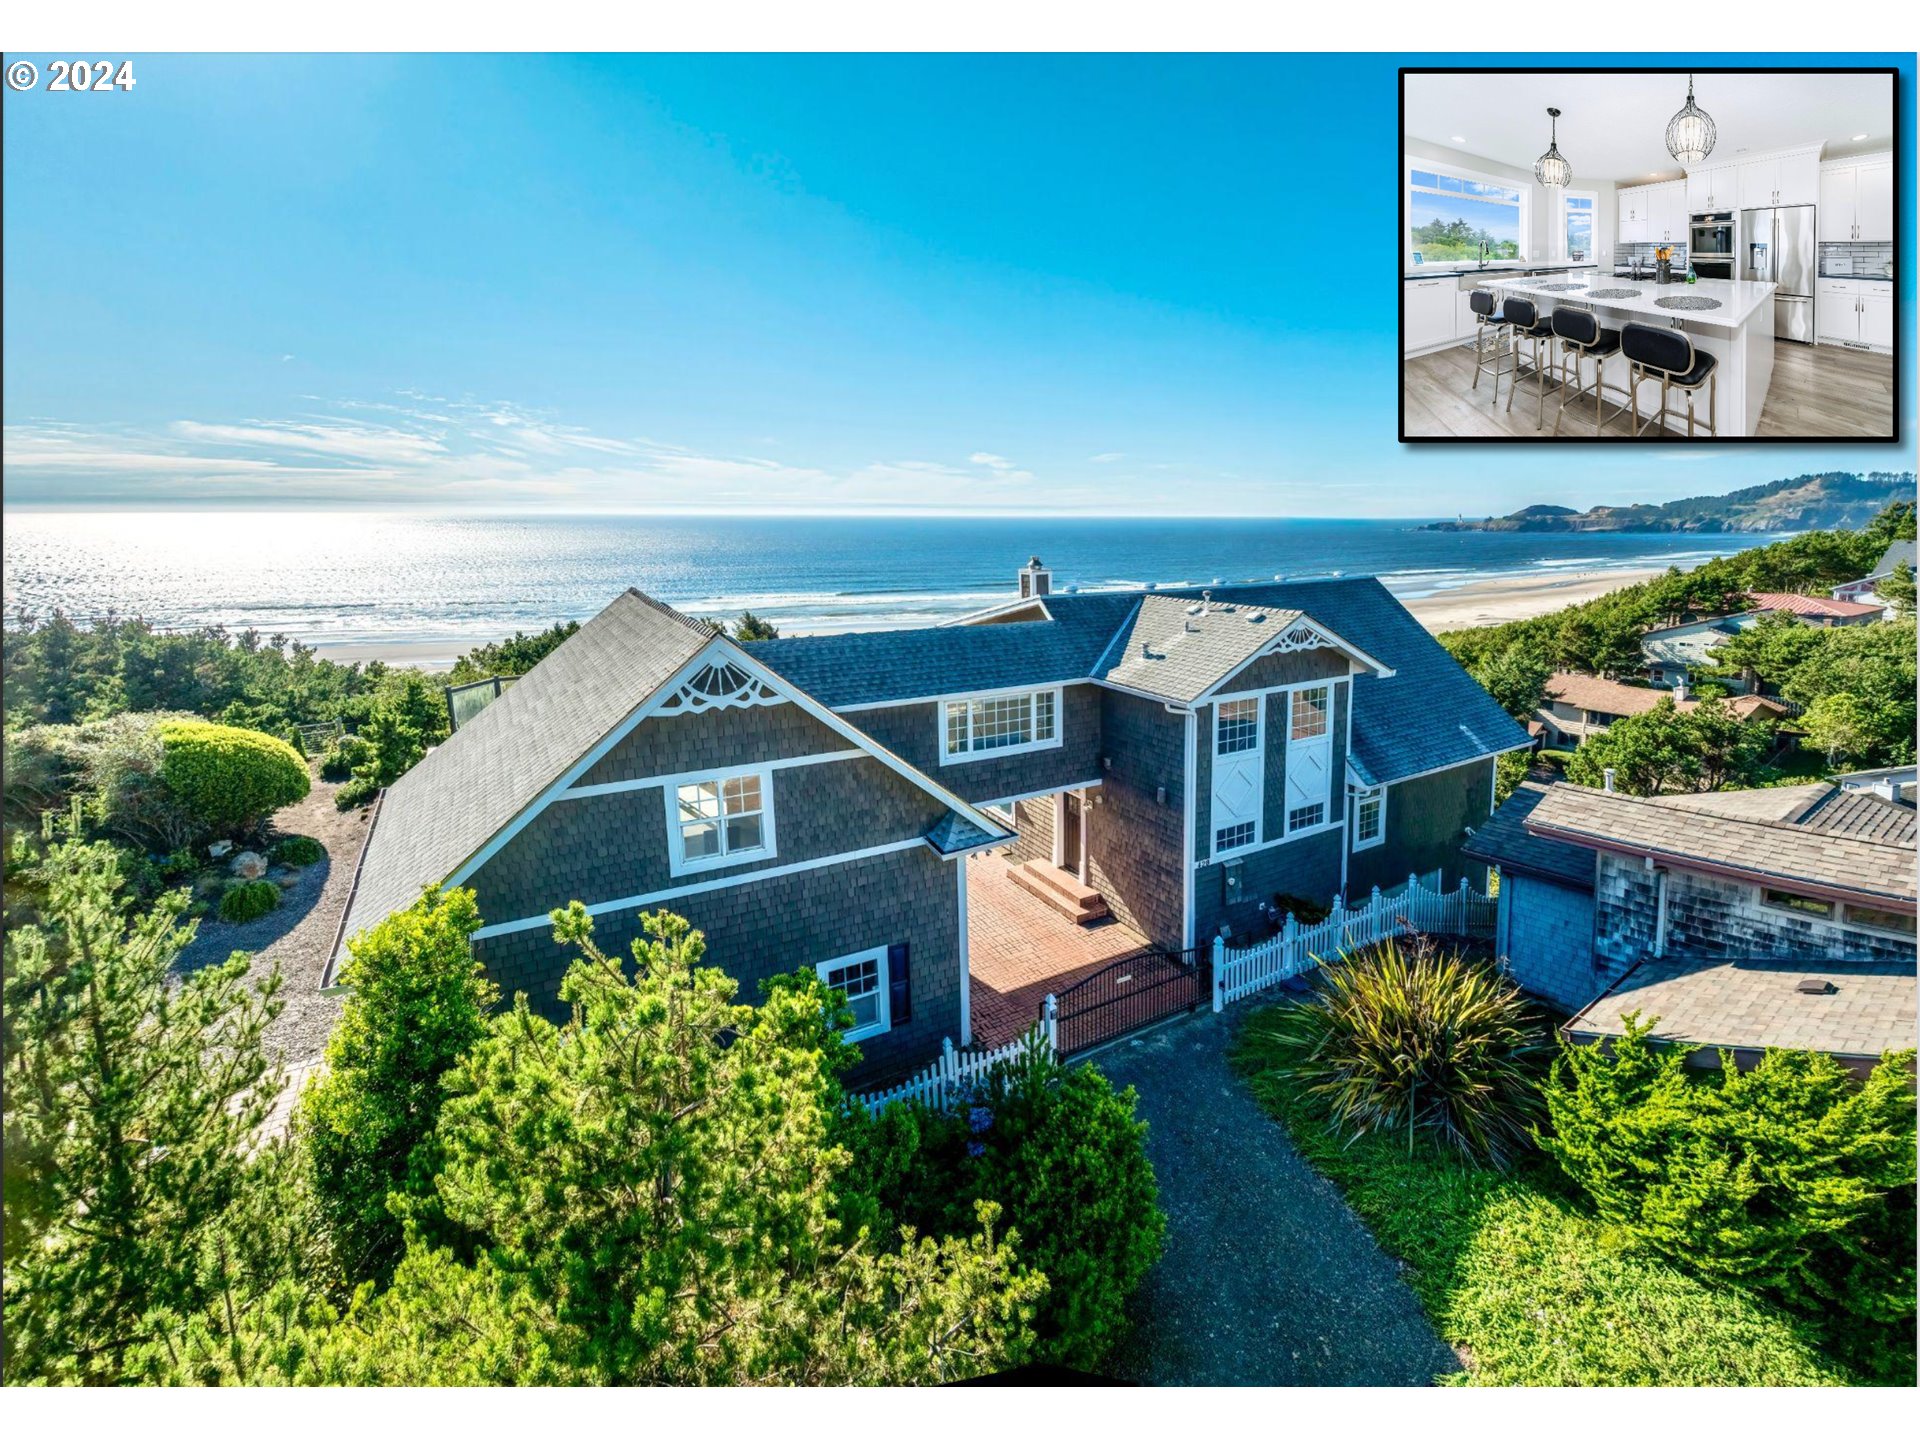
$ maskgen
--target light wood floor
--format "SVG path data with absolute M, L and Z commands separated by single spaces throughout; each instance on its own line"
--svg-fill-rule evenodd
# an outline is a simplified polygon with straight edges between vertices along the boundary
M 1759 437 L 1889 438 L 1894 430 L 1892 357 L 1833 347 L 1778 343 L 1775 350 L 1774 371 L 1758 429 Z M 1558 387 L 1549 380 L 1544 401 L 1544 425 L 1535 426 L 1540 409 L 1530 369 L 1524 371 L 1510 409 L 1507 377 L 1500 380 L 1498 404 L 1493 403 L 1493 377 L 1483 373 L 1475 390 L 1472 344 L 1402 361 L 1406 435 L 1481 438 L 1536 438 L 1550 436 L 1561 405 Z M 1574 407 L 1561 427 L 1561 438 L 1594 436 L 1591 395 Z M 1601 436 L 1631 438 L 1631 416 L 1620 416 L 1601 427 Z M 1684 433 L 1644 426 L 1640 439 L 1685 439 Z M 1621 399 L 1609 391 L 1609 410 Z

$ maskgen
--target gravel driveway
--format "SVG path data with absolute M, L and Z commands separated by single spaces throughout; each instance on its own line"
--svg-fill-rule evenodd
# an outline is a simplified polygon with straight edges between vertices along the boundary
M 275 911 L 245 924 L 228 924 L 214 915 L 201 919 L 196 939 L 180 955 L 177 966 L 188 971 L 224 960 L 235 949 L 253 953 L 252 974 L 263 977 L 276 963 L 281 970 L 283 1010 L 267 1031 L 266 1046 L 298 1079 L 318 1061 L 341 1008 L 341 996 L 320 994 L 319 983 L 343 911 L 366 830 L 370 806 L 340 813 L 333 804 L 337 785 L 315 779 L 309 797 L 276 813 L 273 820 L 274 836 L 307 835 L 321 842 L 327 851 L 326 859 L 302 869 Z
M 1168 1224 L 1166 1250 L 1134 1299 L 1135 1330 L 1106 1367 L 1116 1376 L 1141 1383 L 1213 1385 L 1425 1385 L 1460 1362 L 1434 1333 L 1395 1260 L 1383 1252 L 1333 1187 L 1296 1153 L 1283 1127 L 1267 1116 L 1238 1082 L 1225 1059 L 1234 1031 L 1252 1006 L 1161 1027 L 1099 1054 L 1093 1060 L 1118 1086 L 1135 1085 Z

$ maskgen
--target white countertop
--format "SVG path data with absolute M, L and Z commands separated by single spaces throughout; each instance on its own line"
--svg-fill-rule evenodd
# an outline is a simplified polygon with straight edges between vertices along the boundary
M 1701 279 L 1690 285 L 1682 283 L 1667 285 L 1602 276 L 1581 281 L 1582 289 L 1575 291 L 1555 290 L 1544 287 L 1576 282 L 1549 277 L 1498 281 L 1491 288 L 1552 303 L 1572 303 L 1598 311 L 1665 322 L 1677 319 L 1693 324 L 1730 329 L 1739 329 L 1756 310 L 1770 301 L 1777 286 L 1772 282 Z M 1656 299 L 1676 296 L 1696 296 L 1721 301 L 1718 310 L 1665 309 L 1655 303 Z M 1590 298 L 1588 291 L 1607 289 L 1635 290 L 1641 293 L 1631 298 Z

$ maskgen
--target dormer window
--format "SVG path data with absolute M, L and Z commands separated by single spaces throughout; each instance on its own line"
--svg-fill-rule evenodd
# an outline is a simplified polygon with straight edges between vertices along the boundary
M 1059 728 L 1060 690 L 1056 687 L 1038 690 L 990 693 L 942 702 L 942 764 L 961 763 L 1000 754 L 1016 753 L 1057 747 L 1061 744 Z

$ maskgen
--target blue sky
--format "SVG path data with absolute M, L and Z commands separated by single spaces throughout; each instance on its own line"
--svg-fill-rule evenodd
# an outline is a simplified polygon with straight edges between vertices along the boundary
M 5 93 L 7 503 L 540 505 L 552 509 L 857 509 L 1391 515 L 1502 511 L 1540 499 L 1580 504 L 1712 492 L 1810 469 L 1909 467 L 1913 447 L 1558 452 L 1397 446 L 1396 65 L 1402 57 L 1028 58 L 161 57 L 138 58 L 132 94 Z

